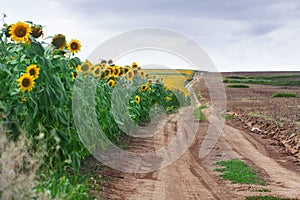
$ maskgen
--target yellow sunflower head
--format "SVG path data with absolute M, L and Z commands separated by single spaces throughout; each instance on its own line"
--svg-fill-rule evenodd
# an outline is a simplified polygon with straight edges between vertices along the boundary
M 107 85 L 111 86 L 109 87 L 114 87 L 115 83 L 115 81 L 111 79 L 107 82 Z
M 134 72 L 130 70 L 130 71 L 127 72 L 127 78 L 128 80 L 132 80 L 134 76 Z
M 166 101 L 169 101 L 173 99 L 169 97 L 166 97 Z
M 97 67 L 93 70 L 94 77 L 95 76 L 96 77 L 100 77 L 101 75 L 101 67 L 99 66 Z
M 126 72 L 130 71 L 130 67 L 129 66 L 125 66 L 124 69 L 124 73 L 128 73 Z
M 34 26 L 33 25 L 31 35 L 35 38 L 37 39 L 38 38 L 43 35 L 43 31 L 41 26 L 36 26 L 38 25 Z
M 19 22 L 15 24 L 12 24 L 10 28 L 9 27 L 9 32 L 11 39 L 17 42 L 26 42 L 28 39 L 31 32 L 32 31 L 30 26 L 29 25 L 29 24 L 23 22 Z
M 120 67 L 120 71 L 119 76 L 123 76 L 125 72 L 124 73 L 124 68 L 122 67 Z
M 141 89 L 142 91 L 146 91 L 148 88 L 148 84 L 143 84 L 145 85 L 142 85 Z
M 57 49 L 61 50 L 65 48 L 66 46 L 66 40 L 65 35 L 61 34 L 56 34 L 52 39 L 51 45 L 52 43 L 55 47 Z
M 140 103 L 140 96 L 136 95 L 135 98 L 136 103 Z
M 107 76 L 110 76 L 114 74 L 114 69 L 113 68 L 109 66 L 110 67 L 107 67 L 105 71 L 107 71 Z
M 92 63 L 90 63 L 90 62 L 86 60 L 87 61 L 83 62 L 80 68 L 80 70 L 81 72 L 86 74 L 90 72 L 92 67 Z
M 32 79 L 37 79 L 38 78 L 39 72 L 40 69 L 36 67 L 38 66 L 35 65 L 31 65 L 27 67 L 26 72 L 32 76 L 34 78 Z
M 73 53 L 78 53 L 80 50 L 82 45 L 81 44 L 79 40 L 73 39 L 68 43 L 68 50 Z
M 81 66 L 79 65 L 77 65 L 76 70 L 77 74 L 78 72 L 81 68 Z
M 35 82 L 34 84 L 34 79 L 30 74 L 26 73 L 27 74 L 23 74 L 19 79 L 17 79 L 18 84 L 19 83 L 18 85 L 22 91 L 22 92 L 29 91 L 29 92 L 33 89 Z
M 132 63 L 132 68 L 137 68 L 138 66 L 139 65 L 135 62 Z
M 72 75 L 72 79 L 75 80 L 78 74 L 76 71 L 71 73 Z
M 121 69 L 120 71 L 120 67 L 115 67 L 113 70 L 113 75 L 116 77 L 118 77 L 120 73 Z

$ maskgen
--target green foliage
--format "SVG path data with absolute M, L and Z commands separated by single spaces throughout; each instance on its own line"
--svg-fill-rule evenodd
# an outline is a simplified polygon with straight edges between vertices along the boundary
M 44 176 L 42 174 L 40 182 L 34 189 L 38 192 L 45 192 L 45 190 L 49 192 L 49 194 L 50 198 L 71 200 L 92 199 L 90 195 L 88 193 L 88 186 L 87 177 L 83 177 L 79 175 L 71 175 L 65 174 L 59 171 L 51 171 L 50 175 Z
M 100 144 L 103 149 L 107 143 L 106 139 L 103 142 L 96 131 L 96 125 L 100 126 L 107 139 L 116 144 L 120 142 L 125 130 L 120 128 L 125 124 L 135 125 L 148 122 L 151 118 L 150 114 L 154 108 L 169 114 L 190 103 L 190 99 L 178 90 L 167 90 L 162 82 L 158 82 L 146 84 L 150 81 L 145 77 L 138 66 L 131 66 L 122 67 L 116 66 L 111 62 L 103 64 L 94 64 L 82 61 L 66 48 L 59 49 L 53 42 L 57 35 L 53 37 L 51 43 L 40 41 L 31 35 L 23 40 L 16 42 L 6 34 L 9 26 L 5 24 L 0 33 L 0 82 L 1 86 L 0 101 L 0 123 L 4 124 L 11 140 L 17 140 L 22 133 L 32 142 L 32 149 L 37 151 L 43 148 L 44 154 L 43 162 L 39 172 L 40 178 L 36 189 L 41 191 L 48 190 L 52 198 L 73 199 L 88 199 L 86 181 L 79 176 L 80 163 L 83 158 L 90 154 L 76 132 L 83 131 L 91 135 L 83 142 L 91 142 L 93 148 Z M 35 77 L 28 71 L 30 66 L 34 66 L 39 70 Z M 125 69 L 132 73 L 131 77 L 126 75 Z M 33 26 L 32 22 L 26 22 L 25 24 Z M 127 114 L 125 118 L 117 113 Z M 74 99 L 79 107 L 74 107 Z M 86 66 L 78 71 L 79 66 Z M 77 78 L 73 77 L 73 73 L 77 74 Z M 98 68 L 99 75 L 95 73 Z M 147 89 L 142 87 L 146 85 Z M 80 125 L 75 127 L 76 123 Z
M 299 95 L 292 93 L 275 93 L 270 97 L 273 98 L 292 98 L 290 97 L 294 98 L 299 97 Z
M 199 106 L 196 110 L 195 109 L 194 116 L 201 121 L 204 121 L 205 119 L 205 117 L 202 111 L 202 109 L 204 109 L 208 107 L 204 105 L 203 106 Z
M 249 86 L 248 85 L 238 84 L 231 84 L 226 86 L 229 88 L 249 88 Z
M 41 42 L 30 35 L 30 42 L 14 42 L 4 34 L 7 28 L 6 24 L 0 33 L 0 81 L 1 85 L 0 102 L 0 122 L 4 124 L 10 138 L 15 141 L 22 134 L 31 141 L 33 150 L 40 151 L 41 147 L 45 151 L 42 165 L 39 170 L 39 173 L 50 179 L 39 180 L 43 186 L 49 190 L 53 197 L 62 195 L 68 191 L 80 194 L 81 190 L 81 186 L 77 184 L 77 180 L 69 182 L 68 180 L 77 176 L 64 178 L 66 171 L 78 173 L 80 166 L 80 161 L 84 156 L 89 154 L 82 144 L 75 130 L 72 113 L 72 105 L 73 81 L 71 73 L 75 71 L 75 67 L 81 64 L 80 59 L 72 56 L 70 52 L 63 52 L 52 45 L 43 41 Z M 21 91 L 22 87 L 18 85 L 17 80 L 25 74 L 30 74 L 26 71 L 30 65 L 35 65 L 39 70 L 38 77 L 32 78 L 34 85 L 31 91 Z
M 249 77 L 241 76 L 226 76 L 226 78 L 231 79 L 246 79 Z
M 223 168 L 216 168 L 215 171 L 222 172 L 221 177 L 225 180 L 229 180 L 233 182 L 234 183 L 256 184 L 265 185 L 265 183 L 259 179 L 259 178 L 255 173 L 250 167 L 240 160 L 236 159 L 232 159 L 232 160 L 225 161 L 221 161 L 216 163 L 218 165 L 223 166 Z
M 225 115 L 225 120 L 231 120 L 235 119 L 235 116 L 233 115 Z

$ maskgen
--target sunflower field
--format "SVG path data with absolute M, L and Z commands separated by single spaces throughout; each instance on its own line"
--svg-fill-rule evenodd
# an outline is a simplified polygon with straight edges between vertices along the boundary
M 91 116 L 80 116 L 76 110 L 85 109 L 86 103 L 82 97 L 80 107 L 75 110 L 72 104 L 74 90 L 83 97 L 87 95 L 85 90 L 81 90 L 82 86 L 92 82 L 96 86 L 87 91 L 94 93 L 93 100 L 95 107 L 97 120 L 105 134 L 112 142 L 118 145 L 128 129 L 122 127 L 130 122 L 136 125 L 143 125 L 151 120 L 150 111 L 162 106 L 166 113 L 172 113 L 181 107 L 189 104 L 189 96 L 178 90 L 172 90 L 164 85 L 160 78 L 153 79 L 136 63 L 124 66 L 117 66 L 111 61 L 100 60 L 99 63 L 92 63 L 87 60 L 83 61 L 74 55 L 81 50 L 81 42 L 76 39 L 66 40 L 65 34 L 58 34 L 44 38 L 43 26 L 29 22 L 18 22 L 14 24 L 4 24 L 0 33 L 0 81 L 1 85 L 0 102 L 0 128 L 11 142 L 17 141 L 21 137 L 27 138 L 30 142 L 30 147 L 25 149 L 32 155 L 42 151 L 41 164 L 37 172 L 34 190 L 37 193 L 46 193 L 51 198 L 76 199 L 91 198 L 88 192 L 88 183 L 80 174 L 80 162 L 91 153 L 85 148 L 78 135 L 75 127 L 74 116 L 88 124 Z M 4 189 L 0 186 L 0 197 L 5 195 Z M 119 113 L 129 113 L 126 117 Z M 0 170 L 5 167 L 0 162 Z M 19 198 L 17 195 L 10 198 Z M 113 92 L 117 90 L 122 92 Z

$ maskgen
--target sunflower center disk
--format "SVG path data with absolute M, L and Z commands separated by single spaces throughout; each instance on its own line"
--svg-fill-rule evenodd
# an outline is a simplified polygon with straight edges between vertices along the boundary
M 75 50 L 78 49 L 78 44 L 76 43 L 72 43 L 71 45 L 71 49 Z
M 30 86 L 31 81 L 28 79 L 26 78 L 22 80 L 22 85 L 23 87 L 27 87 Z
M 26 31 L 27 32 L 25 27 L 22 27 L 18 28 L 15 32 L 15 34 L 19 37 L 24 37 L 26 35 Z
M 30 75 L 33 76 L 35 75 L 35 70 L 33 69 L 30 70 Z

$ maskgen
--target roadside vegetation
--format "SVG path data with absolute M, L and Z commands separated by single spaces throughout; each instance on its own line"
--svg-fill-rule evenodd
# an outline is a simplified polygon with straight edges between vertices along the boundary
M 204 112 L 203 114 L 202 109 L 204 109 L 208 107 L 204 105 L 203 106 L 199 106 L 196 110 L 195 109 L 194 116 L 201 121 L 204 121 L 205 119 Z
M 77 132 L 84 130 L 84 133 L 93 134 L 93 120 L 97 120 L 103 131 L 103 135 L 113 143 L 121 146 L 120 142 L 125 134 L 120 127 L 130 122 L 137 125 L 150 121 L 150 110 L 155 111 L 163 109 L 166 113 L 173 113 L 181 107 L 191 104 L 189 94 L 176 89 L 167 88 L 159 77 L 151 77 L 135 62 L 125 66 L 117 66 L 110 60 L 99 59 L 99 63 L 92 63 L 88 60 L 82 61 L 75 55 L 81 50 L 82 45 L 80 41 L 74 38 L 67 41 L 67 36 L 61 33 L 44 38 L 43 26 L 26 21 L 13 24 L 4 24 L 0 31 L 0 82 L 1 86 L 0 101 L 0 146 L 0 199 L 93 199 L 89 192 L 89 185 L 90 175 L 84 176 L 80 173 L 82 160 L 91 155 L 83 143 Z M 101 143 L 101 138 L 96 133 L 87 139 Z M 117 116 L 119 112 L 128 113 L 127 117 Z M 112 93 L 117 87 L 119 92 Z
M 223 173 L 220 175 L 224 180 L 228 180 L 234 183 L 254 184 L 265 185 L 265 184 L 253 170 L 244 162 L 238 159 L 231 159 L 233 160 L 222 161 L 215 163 L 218 165 L 223 167 L 219 168 L 216 168 L 215 171 Z

